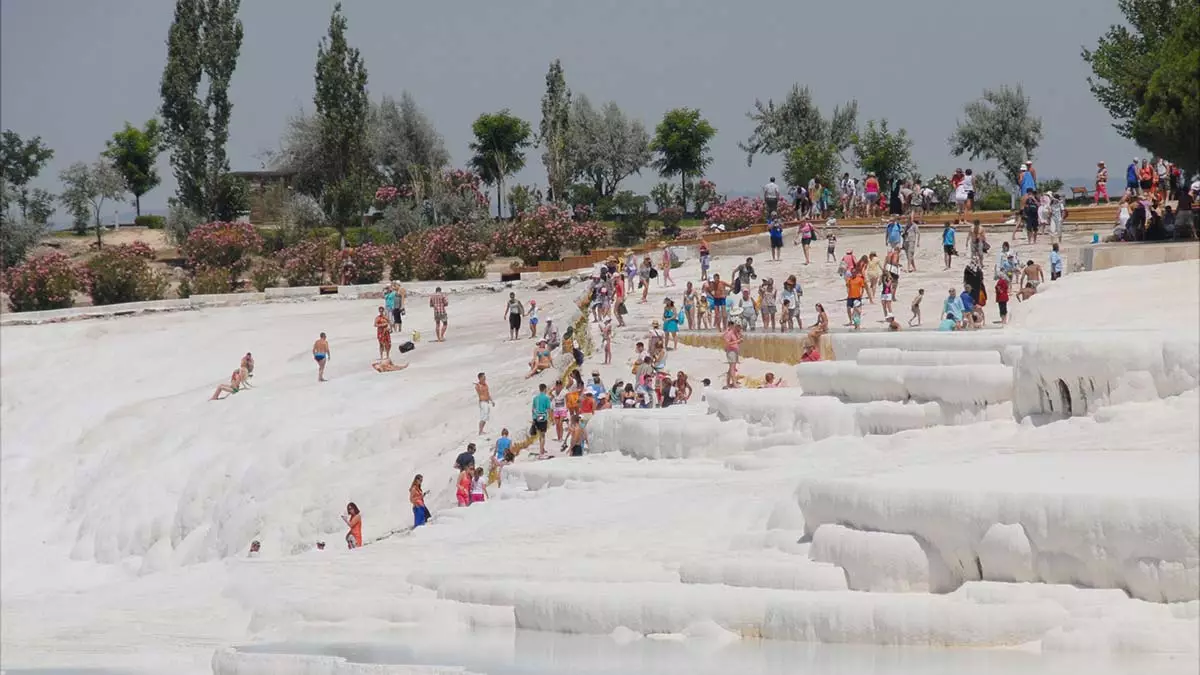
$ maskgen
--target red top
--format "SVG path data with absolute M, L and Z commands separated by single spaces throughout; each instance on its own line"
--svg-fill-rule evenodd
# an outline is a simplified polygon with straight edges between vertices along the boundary
M 997 302 L 1009 302 L 1009 283 L 1007 279 L 1002 276 L 996 283 L 995 287 L 996 291 L 996 298 Z

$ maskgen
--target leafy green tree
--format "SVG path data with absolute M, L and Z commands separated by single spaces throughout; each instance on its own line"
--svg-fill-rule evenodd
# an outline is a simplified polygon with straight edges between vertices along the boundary
M 242 23 L 237 17 L 241 0 L 176 0 L 175 16 L 167 38 L 167 60 L 160 83 L 161 109 L 166 140 L 171 152 L 171 161 L 178 185 L 178 198 L 188 209 L 208 217 L 229 207 L 218 202 L 223 193 L 222 178 L 229 170 L 225 147 L 228 140 L 228 129 L 232 106 L 227 92 L 237 63 L 243 36 Z M 208 85 L 203 97 L 199 95 L 202 81 Z
M 1101 37 L 1095 50 L 1084 49 L 1082 55 L 1094 73 L 1088 80 L 1092 92 L 1115 120 L 1114 126 L 1122 136 L 1133 140 L 1156 155 L 1168 157 L 1190 173 L 1200 170 L 1200 63 L 1200 10 L 1194 0 L 1118 0 L 1118 5 L 1130 25 L 1114 25 Z
M 125 194 L 125 179 L 107 160 L 102 158 L 89 165 L 82 162 L 76 162 L 62 171 L 59 177 L 65 186 L 59 199 L 72 213 L 78 215 L 85 206 L 90 207 L 96 232 L 98 246 L 103 247 L 101 215 L 104 203 L 109 199 L 118 200 Z
M 874 172 L 882 185 L 891 185 L 892 181 L 910 174 L 915 168 L 911 153 L 913 143 L 903 128 L 894 133 L 889 132 L 887 119 L 883 119 L 877 125 L 874 120 L 868 121 L 866 128 L 853 136 L 853 145 L 857 166 L 864 172 Z
M 709 145 L 717 130 L 702 117 L 698 109 L 678 108 L 667 112 L 656 128 L 654 137 L 648 148 L 657 155 L 651 165 L 664 177 L 680 176 L 681 182 L 680 200 L 686 206 L 690 179 L 701 177 L 712 161 Z
M 497 184 L 497 217 L 503 217 L 502 202 L 505 178 L 521 170 L 525 164 L 525 149 L 531 146 L 532 129 L 529 123 L 511 114 L 507 108 L 496 113 L 480 115 L 471 126 L 475 139 L 469 146 L 474 154 L 470 161 L 472 167 L 487 185 Z
M 1196 84 L 1200 75 L 1200 13 L 1193 0 L 1118 0 L 1118 4 L 1129 25 L 1113 25 L 1100 39 L 1095 50 L 1083 49 L 1082 55 L 1092 68 L 1094 77 L 1088 79 L 1093 94 L 1115 119 L 1114 126 L 1121 134 L 1158 155 L 1169 157 L 1189 172 L 1200 170 L 1200 88 Z
M 1007 181 L 1016 186 L 1023 163 L 1031 159 L 1043 136 L 1041 119 L 1032 115 L 1030 99 L 1024 93 L 1020 84 L 1013 87 L 1003 85 L 998 89 L 984 91 L 982 97 L 964 105 L 965 120 L 959 122 L 948 140 L 953 156 L 969 155 L 969 159 L 973 161 L 981 157 L 996 161 Z
M 546 77 L 546 90 L 542 99 L 542 117 L 539 127 L 537 139 L 538 143 L 543 149 L 542 161 L 547 171 L 548 197 L 551 202 L 561 202 L 566 196 L 566 188 L 571 178 L 570 158 L 568 144 L 570 125 L 571 93 L 567 86 L 560 60 L 556 59 L 550 64 Z
M 810 179 L 816 179 L 824 185 L 832 185 L 834 181 L 841 164 L 841 159 L 835 146 L 829 143 L 819 142 L 809 142 L 793 149 L 786 157 L 783 175 L 788 184 L 800 186 L 806 185 Z
M 330 220 L 340 229 L 356 224 L 365 210 L 369 194 L 374 190 L 368 134 L 370 103 L 367 91 L 367 72 L 359 50 L 350 46 L 346 39 L 347 22 L 340 3 L 336 3 L 332 13 L 327 37 L 323 39 L 318 49 L 315 77 L 316 93 L 314 98 L 319 131 L 321 165 L 324 169 L 321 176 L 321 201 Z
M 155 167 L 158 155 L 162 152 L 164 145 L 163 134 L 157 119 L 150 119 L 141 130 L 126 122 L 123 129 L 115 133 L 107 143 L 103 155 L 109 159 L 124 178 L 128 191 L 133 194 L 136 214 L 140 216 L 140 197 L 160 184 L 161 180 Z
M 37 177 L 45 166 L 54 155 L 54 151 L 44 145 L 40 137 L 34 137 L 26 141 L 13 131 L 5 130 L 0 136 L 0 201 L 0 217 L 8 218 L 9 202 L 13 200 L 18 204 L 23 219 L 28 219 L 31 202 L 30 182 Z
M 808 88 L 794 84 L 782 102 L 777 105 L 772 99 L 765 103 L 756 99 L 753 110 L 746 114 L 755 124 L 754 131 L 746 142 L 739 142 L 739 148 L 747 153 L 747 166 L 751 166 L 755 154 L 785 154 L 785 161 L 791 160 L 796 150 L 807 147 L 803 154 L 807 157 L 827 159 L 827 149 L 821 146 L 831 146 L 840 163 L 840 154 L 851 146 L 857 122 L 857 101 L 851 101 L 835 108 L 828 119 L 822 116 Z M 831 173 L 836 173 L 838 166 L 834 166 Z

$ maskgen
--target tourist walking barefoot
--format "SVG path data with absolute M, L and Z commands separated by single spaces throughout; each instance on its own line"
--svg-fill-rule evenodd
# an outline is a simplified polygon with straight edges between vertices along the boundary
M 669 247 L 664 243 L 662 247 L 662 256 L 661 258 L 663 287 L 676 285 L 671 276 L 672 261 Z
M 871 304 L 875 303 L 877 288 L 881 280 L 882 274 L 882 265 L 880 260 L 875 252 L 871 252 L 868 257 L 865 273 L 867 282 L 867 296 L 868 300 Z
M 345 537 L 349 549 L 361 548 L 363 544 L 362 531 L 362 520 L 360 511 L 354 502 L 347 503 L 347 513 L 341 517 L 348 526 L 348 531 Z
M 533 397 L 531 405 L 531 415 L 532 421 L 529 433 L 537 437 L 539 445 L 539 456 L 545 456 L 545 439 L 549 424 L 548 420 L 552 405 L 552 401 L 548 394 L 546 384 L 540 383 L 538 389 L 538 393 Z
M 610 365 L 612 362 L 612 327 L 611 318 L 605 318 L 601 331 L 602 342 L 604 354 L 604 358 L 603 365 Z
M 714 309 L 714 327 L 720 330 L 724 330 L 728 322 L 728 301 L 727 294 L 731 285 L 721 280 L 719 274 L 714 274 L 712 280 L 708 284 L 709 289 L 713 299 Z
M 664 345 L 664 349 L 677 349 L 678 345 L 678 338 L 677 338 L 679 319 L 679 313 L 676 309 L 673 300 L 669 299 L 664 300 L 663 327 L 664 337 L 663 341 Z
M 374 322 L 377 334 L 377 339 L 380 358 L 380 362 L 389 359 L 391 346 L 391 331 L 385 307 L 379 307 L 377 316 Z
M 519 339 L 522 320 L 524 313 L 524 307 L 522 303 L 516 299 L 514 292 L 510 292 L 508 300 L 506 304 L 505 312 L 508 321 L 510 340 L 514 341 Z
M 726 383 L 726 389 L 735 388 L 737 383 L 737 366 L 740 359 L 740 345 L 742 341 L 742 332 L 740 324 L 736 322 L 730 322 L 723 334 L 723 341 L 728 365 Z
M 528 320 L 531 333 L 530 335 L 530 339 L 536 339 L 537 335 L 537 328 L 539 320 L 536 300 L 531 299 L 527 313 Z
M 767 278 L 761 283 L 759 291 L 759 307 L 762 318 L 762 324 L 764 331 L 773 331 L 776 327 L 777 292 L 774 286 L 774 282 L 772 278 Z
M 619 327 L 625 327 L 624 317 L 628 312 L 626 305 L 626 300 L 627 294 L 625 288 L 625 284 L 618 279 L 614 286 L 614 312 Z
M 490 416 L 490 410 L 495 404 L 490 395 L 490 389 L 486 379 L 485 373 L 481 372 L 477 374 L 477 381 L 474 385 L 478 400 L 479 418 L 479 425 L 478 432 L 481 436 L 484 432 L 485 426 Z
M 318 381 L 322 382 L 326 381 L 324 377 L 325 368 L 328 362 L 331 358 L 331 350 L 325 333 L 323 331 L 314 343 L 312 350 L 313 357 L 318 366 Z
M 447 312 L 448 302 L 448 298 L 443 294 L 440 286 L 435 288 L 435 293 L 430 297 L 429 304 L 434 313 L 435 329 L 436 342 L 444 342 L 448 323 L 448 316 Z
M 410 487 L 410 503 L 412 507 L 414 519 L 414 528 L 427 524 L 430 514 L 425 504 L 425 497 L 428 493 L 423 490 L 423 475 L 417 474 L 414 478 Z
M 650 256 L 645 256 L 639 271 L 639 285 L 642 290 L 642 294 L 640 304 L 645 304 L 647 301 L 651 280 L 657 273 L 653 266 Z
M 912 315 L 908 323 L 910 327 L 921 325 L 921 312 L 920 305 L 924 295 L 924 289 L 919 289 L 911 304 L 911 309 Z

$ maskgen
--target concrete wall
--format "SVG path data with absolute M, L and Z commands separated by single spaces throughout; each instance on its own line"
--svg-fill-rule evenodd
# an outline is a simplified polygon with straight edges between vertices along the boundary
M 1147 265 L 1200 259 L 1200 242 L 1130 242 L 1128 243 L 1096 244 L 1080 249 L 1080 260 L 1084 270 L 1092 271 L 1130 265 Z

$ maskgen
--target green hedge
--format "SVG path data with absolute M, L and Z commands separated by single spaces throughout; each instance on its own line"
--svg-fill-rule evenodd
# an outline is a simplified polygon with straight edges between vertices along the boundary
M 135 226 L 144 227 L 151 229 L 164 229 L 166 222 L 166 217 L 155 215 L 140 215 L 135 218 L 134 223 Z

